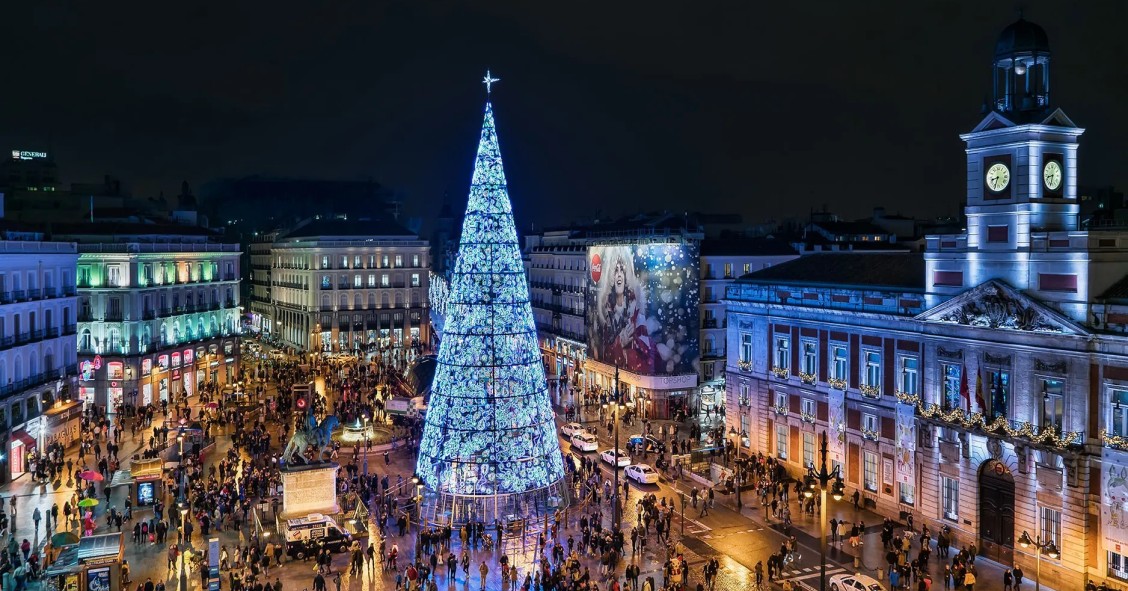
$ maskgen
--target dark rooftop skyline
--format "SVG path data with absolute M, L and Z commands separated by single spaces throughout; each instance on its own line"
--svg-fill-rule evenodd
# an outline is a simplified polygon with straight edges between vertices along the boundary
M 751 223 L 771 217 L 801 216 L 824 205 L 848 219 L 863 217 L 874 207 L 925 217 L 956 214 L 964 189 L 963 145 L 956 136 L 973 128 L 990 88 L 990 65 L 997 35 L 1018 16 L 1013 2 L 940 1 L 904 2 L 693 5 L 664 2 L 555 10 L 551 5 L 510 2 L 379 3 L 317 6 L 285 0 L 268 4 L 235 2 L 219 13 L 201 7 L 138 3 L 80 4 L 66 11 L 31 2 L 9 6 L 7 42 L 6 91 L 0 110 L 0 147 L 51 150 L 65 181 L 87 181 L 111 172 L 132 185 L 134 195 L 174 194 L 184 179 L 196 186 L 217 178 L 267 175 L 375 181 L 396 191 L 407 215 L 431 215 L 447 194 L 457 208 L 465 201 L 485 96 L 479 81 L 487 67 L 502 80 L 493 91 L 497 123 L 519 227 L 561 225 L 578 218 L 657 209 L 735 212 Z M 1081 5 L 1043 0 L 1025 2 L 1025 17 L 1045 28 L 1053 51 L 1052 100 L 1082 126 L 1080 178 L 1082 186 L 1128 185 L 1120 162 L 1128 132 L 1128 114 L 1121 108 L 1128 88 L 1128 45 L 1120 41 L 1128 5 L 1117 0 L 1095 0 Z

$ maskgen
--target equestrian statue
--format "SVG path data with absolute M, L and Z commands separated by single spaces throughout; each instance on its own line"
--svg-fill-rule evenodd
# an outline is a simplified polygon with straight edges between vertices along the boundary
M 332 443 L 331 434 L 338 425 L 339 421 L 335 415 L 326 416 L 319 424 L 313 412 L 307 412 L 305 420 L 295 430 L 281 456 L 282 461 L 307 464 L 304 453 L 308 446 L 314 446 L 315 452 L 314 461 L 325 462 L 332 453 Z

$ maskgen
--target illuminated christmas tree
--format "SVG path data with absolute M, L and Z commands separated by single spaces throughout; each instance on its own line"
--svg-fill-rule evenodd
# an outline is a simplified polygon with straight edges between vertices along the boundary
M 445 325 L 416 470 L 427 488 L 442 495 L 492 498 L 491 512 L 500 513 L 497 495 L 516 495 L 555 488 L 563 479 L 563 461 L 551 408 L 522 261 L 495 128 L 491 103 L 487 101 L 459 248 L 446 300 Z M 439 511 L 451 516 L 460 511 L 456 502 Z M 481 508 L 463 509 L 483 517 Z M 487 87 L 497 80 L 486 76 Z

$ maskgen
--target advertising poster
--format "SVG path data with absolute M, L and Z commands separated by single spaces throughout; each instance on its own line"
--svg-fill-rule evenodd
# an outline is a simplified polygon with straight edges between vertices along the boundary
M 110 570 L 107 566 L 102 568 L 91 569 L 87 571 L 87 591 L 111 591 L 110 586 Z
M 166 353 L 158 356 L 158 366 L 159 370 L 163 372 L 167 370 L 169 366 L 169 357 Z
M 914 460 L 916 441 L 915 405 L 896 403 L 896 447 L 895 458 L 897 483 L 913 484 L 915 480 Z
M 141 363 L 141 375 L 145 376 L 150 374 L 152 370 L 152 358 L 144 358 Z
M 137 484 L 137 504 L 140 506 L 149 506 L 154 504 L 155 500 L 155 482 L 141 482 Z
M 1102 470 L 1101 487 L 1103 498 L 1101 505 L 1102 530 L 1110 548 L 1120 545 L 1128 544 L 1128 498 L 1128 453 L 1105 447 L 1102 453 Z
M 833 388 L 828 391 L 828 418 L 830 429 L 828 436 L 828 452 L 831 460 L 845 466 L 846 431 L 844 398 L 846 394 L 841 390 Z
M 699 356 L 699 260 L 697 244 L 640 244 L 640 245 L 589 246 L 589 286 L 586 307 L 589 354 L 594 360 L 642 375 L 671 375 L 696 373 Z

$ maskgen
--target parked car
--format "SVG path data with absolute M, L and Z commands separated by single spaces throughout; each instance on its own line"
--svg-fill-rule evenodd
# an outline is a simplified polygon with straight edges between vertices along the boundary
M 598 440 L 594 435 L 585 431 L 581 431 L 572 435 L 571 439 L 571 443 L 574 448 L 582 452 L 593 452 L 598 450 Z
M 569 422 L 561 426 L 560 429 L 561 433 L 566 437 L 572 437 L 576 433 L 581 432 L 585 432 L 586 430 L 581 424 L 573 422 Z
M 629 466 L 631 463 L 631 459 L 626 453 L 621 450 L 615 449 L 609 449 L 601 452 L 600 456 L 603 461 L 618 468 Z
M 656 484 L 659 480 L 659 473 L 650 466 L 646 464 L 635 464 L 627 467 L 624 472 L 626 477 L 635 481 L 640 484 Z
M 856 574 L 842 574 L 830 577 L 830 587 L 831 591 L 886 591 L 886 588 L 879 582 L 873 578 L 866 575 Z

